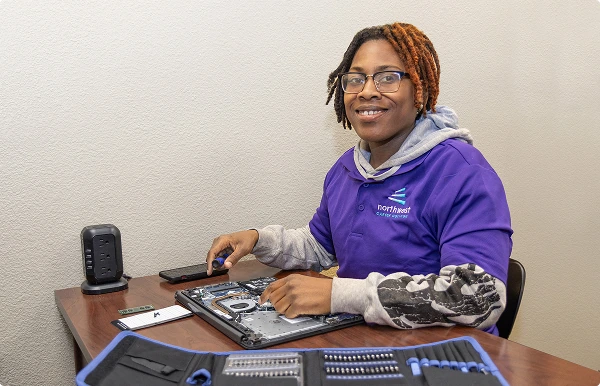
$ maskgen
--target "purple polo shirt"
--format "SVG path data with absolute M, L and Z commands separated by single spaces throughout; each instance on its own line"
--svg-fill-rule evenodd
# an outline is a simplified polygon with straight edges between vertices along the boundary
M 326 175 L 321 203 L 309 225 L 312 234 L 323 247 L 337 258 L 339 264 L 338 277 L 364 279 L 371 271 L 386 275 L 397 272 L 403 272 L 413 275 L 439 273 L 442 266 L 475 263 L 492 275 L 506 283 L 509 256 L 512 248 L 510 216 L 503 186 L 498 176 L 479 151 L 472 146 L 456 139 L 450 139 L 441 143 L 422 156 L 405 164 L 393 175 L 382 181 L 367 180 L 358 171 L 354 162 L 352 148 L 343 154 Z

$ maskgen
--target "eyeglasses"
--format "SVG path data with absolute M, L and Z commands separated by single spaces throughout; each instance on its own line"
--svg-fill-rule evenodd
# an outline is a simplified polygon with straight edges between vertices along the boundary
M 389 93 L 396 92 L 399 88 L 400 82 L 404 77 L 408 78 L 410 74 L 400 71 L 382 71 L 369 75 L 357 72 L 349 72 L 341 74 L 340 77 L 341 85 L 344 92 L 353 94 L 360 93 L 364 88 L 368 77 L 372 77 L 377 90 L 382 93 Z

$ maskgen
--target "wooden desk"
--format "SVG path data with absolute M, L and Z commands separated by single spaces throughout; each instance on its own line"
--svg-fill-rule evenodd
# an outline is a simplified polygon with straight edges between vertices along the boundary
M 386 326 L 375 326 L 359 325 L 275 346 L 271 348 L 366 347 L 407 346 L 433 342 L 463 336 L 470 336 L 476 339 L 488 353 L 510 385 L 600 385 L 600 373 L 590 369 L 475 329 L 463 327 L 442 328 L 438 327 L 413 330 L 399 330 Z M 151 304 L 157 309 L 175 304 L 174 291 L 201 285 L 206 285 L 231 280 L 245 280 L 262 276 L 284 276 L 288 274 L 253 260 L 238 263 L 227 275 L 172 285 L 155 275 L 130 279 L 128 290 L 100 295 L 83 295 L 79 287 L 54 291 L 56 302 L 74 338 L 76 371 L 99 354 L 120 331 L 109 322 L 121 317 L 117 310 Z M 138 330 L 141 335 L 167 343 L 190 349 L 206 351 L 232 351 L 243 349 L 199 317 L 194 316 L 180 320 Z M 313 276 L 320 276 L 313 272 L 301 272 Z

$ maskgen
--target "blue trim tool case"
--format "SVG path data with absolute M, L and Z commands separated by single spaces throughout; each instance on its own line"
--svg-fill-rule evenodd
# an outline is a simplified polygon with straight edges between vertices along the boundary
M 508 385 L 490 358 L 474 338 L 465 337 L 410 347 L 287 349 L 225 352 L 204 352 L 189 350 L 150 339 L 131 331 L 123 331 L 91 362 L 76 376 L 76 385 L 81 386 L 123 386 L 127 385 L 162 386 L 213 385 L 244 386 L 324 386 L 369 385 L 374 386 L 397 385 L 449 386 L 460 385 Z

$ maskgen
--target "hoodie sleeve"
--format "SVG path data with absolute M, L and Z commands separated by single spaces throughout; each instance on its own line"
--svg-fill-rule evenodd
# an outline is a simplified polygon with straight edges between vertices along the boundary
M 310 269 L 319 273 L 322 269 L 327 269 L 334 265 L 337 265 L 337 261 L 333 255 L 327 252 L 311 233 L 308 226 L 296 229 L 284 229 L 284 227 L 279 225 L 271 225 L 261 229 L 257 229 L 259 234 L 259 238 L 252 252 L 260 262 L 271 266 L 287 270 L 298 269 Z
M 480 267 L 474 264 L 466 264 L 459 266 L 447 266 L 442 268 L 439 274 L 417 275 L 411 276 L 405 273 L 396 273 L 386 276 L 373 272 L 365 279 L 333 278 L 331 312 L 345 312 L 363 315 L 368 323 L 386 324 L 401 329 L 408 329 L 432 326 L 449 326 L 457 324 L 484 329 L 494 326 L 504 309 L 506 302 L 506 292 L 504 283 L 486 272 Z

